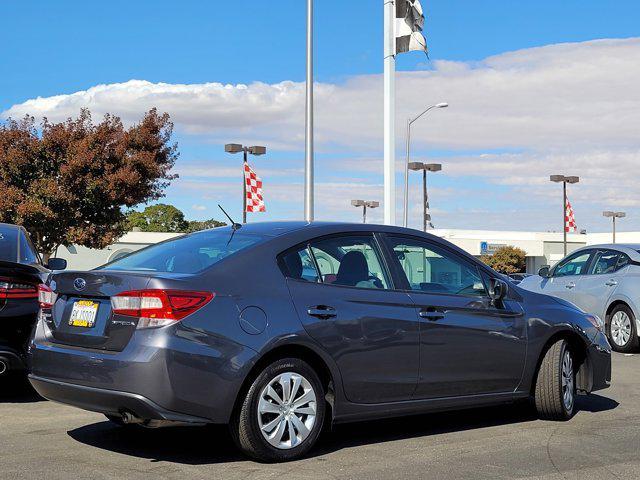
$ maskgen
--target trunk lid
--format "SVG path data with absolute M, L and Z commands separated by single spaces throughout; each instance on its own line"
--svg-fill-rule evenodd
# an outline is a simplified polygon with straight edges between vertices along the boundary
M 150 281 L 150 276 L 142 272 L 120 272 L 95 270 L 90 272 L 62 272 L 53 274 L 50 279 L 50 288 L 56 293 L 56 299 L 52 309 L 43 309 L 44 319 L 51 332 L 50 342 L 85 348 L 113 351 L 123 351 L 137 328 L 137 319 L 113 314 L 111 308 L 111 297 L 125 291 L 145 289 Z M 77 318 L 85 318 L 87 309 L 94 310 L 92 324 L 81 325 Z M 85 313 L 77 313 L 83 309 Z

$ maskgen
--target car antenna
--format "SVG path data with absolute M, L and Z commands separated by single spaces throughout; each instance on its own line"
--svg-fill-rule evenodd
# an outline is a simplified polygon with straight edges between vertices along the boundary
M 242 225 L 234 221 L 230 216 L 219 203 L 218 206 L 222 211 L 227 218 L 228 218 L 231 223 L 231 228 L 235 231 L 241 228 L 243 226 Z

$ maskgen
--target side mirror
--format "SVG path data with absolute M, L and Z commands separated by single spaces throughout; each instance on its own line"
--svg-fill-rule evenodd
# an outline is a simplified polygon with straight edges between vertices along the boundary
M 62 270 L 66 269 L 67 265 L 67 261 L 65 259 L 59 258 L 50 258 L 46 266 L 49 270 Z
M 503 300 L 506 295 L 508 290 L 508 286 L 506 282 L 500 279 L 494 278 L 490 279 L 489 292 L 489 296 L 491 300 L 494 305 L 499 304 Z
M 545 278 L 549 278 L 550 276 L 550 268 L 547 264 L 539 269 L 538 274 L 541 277 Z

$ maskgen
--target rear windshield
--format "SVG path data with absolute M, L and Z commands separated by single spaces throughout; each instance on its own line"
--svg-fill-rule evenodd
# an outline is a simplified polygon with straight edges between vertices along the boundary
M 0 261 L 17 262 L 18 250 L 17 251 L 18 233 L 18 229 L 0 225 Z
M 98 268 L 102 270 L 116 270 L 184 273 L 188 274 L 199 272 L 232 255 L 263 240 L 261 236 L 243 234 L 239 232 L 232 233 L 229 229 L 223 229 L 196 233 L 154 245 L 130 254 Z

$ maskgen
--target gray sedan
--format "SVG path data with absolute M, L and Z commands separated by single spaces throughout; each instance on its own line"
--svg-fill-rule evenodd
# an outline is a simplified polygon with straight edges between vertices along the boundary
M 526 278 L 519 285 L 523 288 L 536 292 L 548 294 L 571 302 L 586 312 L 599 316 L 605 322 L 607 335 L 613 347 L 618 351 L 625 352 L 635 351 L 639 347 L 638 333 L 640 329 L 640 313 L 638 301 L 640 297 L 640 244 L 605 244 L 585 247 L 573 252 L 552 268 L 544 267 L 540 270 L 539 275 Z
M 559 299 L 522 290 L 465 252 L 443 240 L 418 231 L 394 227 L 353 224 L 289 222 L 234 226 L 195 233 L 144 249 L 90 272 L 55 272 L 39 290 L 41 311 L 31 344 L 32 385 L 46 398 L 103 413 L 115 424 L 154 427 L 165 425 L 221 423 L 229 425 L 233 438 L 244 452 L 262 461 L 283 461 L 300 457 L 313 446 L 324 427 L 337 423 L 533 399 L 541 419 L 568 420 L 575 411 L 575 395 L 608 388 L 611 377 L 610 347 L 596 318 Z

